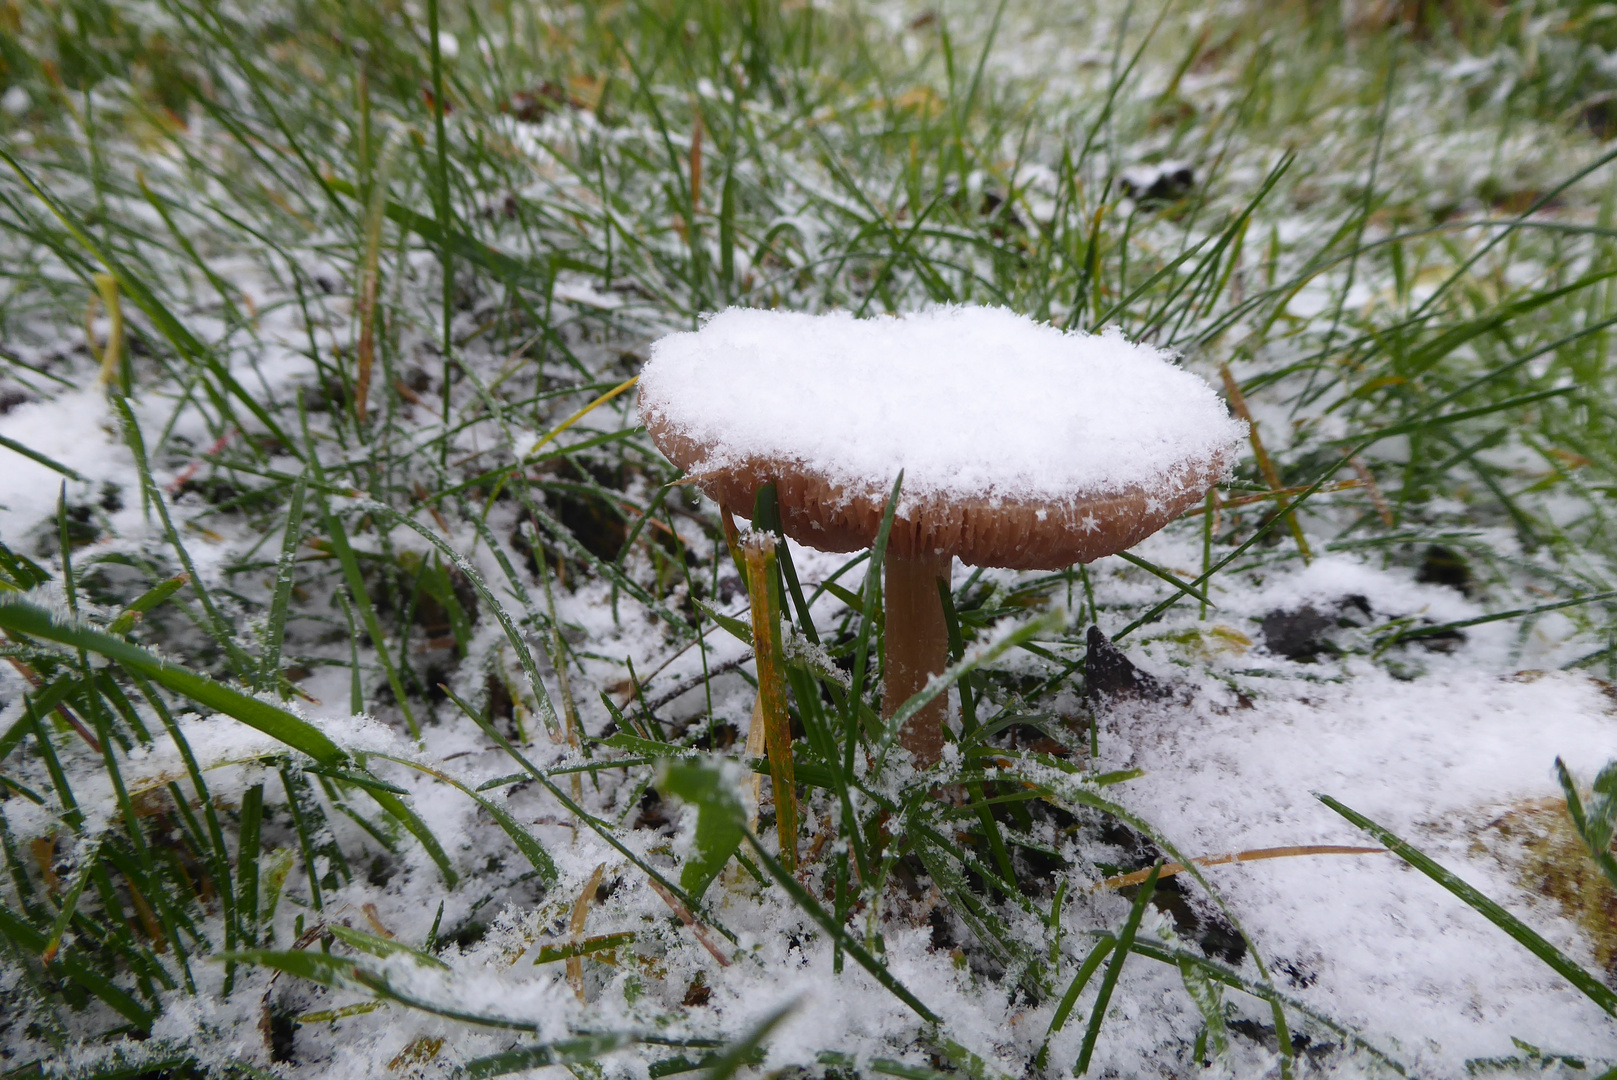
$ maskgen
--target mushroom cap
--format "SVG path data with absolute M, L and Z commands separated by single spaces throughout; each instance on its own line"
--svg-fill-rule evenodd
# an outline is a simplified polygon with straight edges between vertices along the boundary
M 639 384 L 640 414 L 658 448 L 707 494 L 739 513 L 750 514 L 758 488 L 776 483 L 784 531 L 801 544 L 825 551 L 857 551 L 873 544 L 896 476 L 905 473 L 889 547 L 903 557 L 950 554 L 971 565 L 1054 570 L 1127 549 L 1196 503 L 1226 471 L 1245 432 L 1202 378 L 1176 367 L 1157 349 L 1129 342 L 1113 329 L 1099 335 L 1064 332 L 1000 308 L 940 307 L 896 318 L 856 319 L 845 312 L 822 316 L 733 308 L 710 318 L 695 332 L 671 334 L 655 343 Z

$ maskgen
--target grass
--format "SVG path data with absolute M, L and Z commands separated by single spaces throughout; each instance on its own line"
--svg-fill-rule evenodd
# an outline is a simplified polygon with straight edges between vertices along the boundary
M 1387 622 L 1364 635 L 1363 654 L 1414 675 L 1418 641 L 1499 617 L 1529 631 L 1549 614 L 1568 620 L 1551 661 L 1617 679 L 1610 497 L 1617 482 L 1610 339 L 1617 311 L 1610 93 L 1591 52 L 1617 30 L 1604 6 L 1457 3 L 1393 8 L 1349 26 L 1309 5 L 1246 5 L 1200 14 L 1110 5 L 1051 24 L 1035 4 L 873 12 L 814 5 L 639 3 L 577 9 L 295 2 L 236 10 L 184 0 L 3 6 L 0 375 L 20 398 L 98 397 L 102 359 L 116 361 L 105 392 L 130 465 L 88 480 L 33 446 L 3 445 L 63 475 L 55 519 L 0 541 L 0 621 L 14 678 L 0 739 L 5 1076 L 39 1075 L 69 1048 L 82 1075 L 264 1074 L 262 1058 L 227 1048 L 259 1023 L 277 1060 L 323 1024 L 384 1005 L 438 1017 L 396 1066 L 442 1061 L 479 1077 L 562 1063 L 582 1077 L 628 1046 L 660 1077 L 702 1068 L 718 1079 L 757 1062 L 782 1014 L 731 1031 L 702 1018 L 699 964 L 751 964 L 722 895 L 765 897 L 903 1005 L 911 1025 L 886 1058 L 852 1059 L 830 1038 L 814 1061 L 828 1075 L 997 1076 L 886 963 L 887 937 L 913 923 L 922 879 L 965 932 L 955 949 L 987 994 L 1058 1007 L 1049 1028 L 1084 1030 L 1077 1061 L 1027 1055 L 1040 1076 L 1087 1066 L 1128 955 L 1174 966 L 1205 1024 L 1188 1061 L 1248 1036 L 1226 1025 L 1225 993 L 1262 1001 L 1281 1070 L 1297 1067 L 1290 1032 L 1308 1030 L 1396 1069 L 1387 1051 L 1279 991 L 1251 939 L 1240 968 L 1142 929 L 1154 876 L 1110 927 L 1053 881 L 1110 822 L 1149 839 L 1220 903 L 1191 860 L 1106 795 L 1127 777 L 1092 773 L 1088 717 L 1061 715 L 1083 680 L 1084 630 L 1097 619 L 1136 639 L 1204 632 L 1220 591 L 1326 552 L 1354 552 L 1464 584 L 1494 614 L 1460 624 Z M 852 560 L 835 581 L 803 580 L 784 546 L 743 573 L 718 519 L 651 448 L 623 391 L 652 337 L 732 303 L 882 313 L 929 302 L 997 303 L 1073 329 L 1116 324 L 1212 376 L 1225 366 L 1255 420 L 1254 452 L 1204 512 L 1171 528 L 1202 560 L 1189 574 L 1143 557 L 1043 575 L 972 574 L 949 598 L 963 724 L 953 765 L 916 777 L 887 758 L 897 722 L 877 719 L 880 559 Z M 566 838 L 594 836 L 616 883 L 658 913 L 578 956 L 611 955 L 617 1027 L 570 1014 L 561 1033 L 533 999 L 483 1000 L 466 956 L 533 945 L 547 921 L 602 905 Z M 795 780 L 803 819 L 751 821 L 712 753 L 737 723 L 720 666 L 771 688 L 772 729 L 802 733 L 741 768 Z M 698 654 L 705 708 L 683 726 L 659 719 L 662 664 Z M 784 636 L 750 667 L 719 659 L 727 634 L 752 642 L 739 582 L 763 577 L 760 611 Z M 424 939 L 401 941 L 371 911 L 391 875 L 436 917 Z M 317 683 L 397 731 L 311 725 L 302 700 Z M 650 812 L 660 793 L 696 807 L 695 854 L 679 864 Z M 225 1025 L 177 1039 L 158 1020 L 188 994 L 220 1001 Z M 1397 849 L 1523 942 L 1530 930 L 1423 854 Z M 1190 185 L 1147 198 L 1130 167 L 1184 158 L 1196 166 Z M 185 715 L 198 708 L 231 716 L 271 741 L 192 751 L 220 729 Z M 172 749 L 177 771 L 133 788 L 124 777 L 145 747 Z M 492 838 L 448 837 L 456 799 L 476 803 Z M 1605 796 L 1579 833 L 1610 864 Z M 1553 963 L 1595 996 L 1611 991 L 1536 936 Z M 503 763 L 462 772 L 452 758 L 475 743 Z M 139 502 L 147 526 L 123 536 L 114 504 Z M 1058 64 L 1041 53 L 1071 39 L 1093 47 Z M 959 808 L 929 797 L 942 784 L 966 792 Z M 532 917 L 489 927 L 507 901 Z

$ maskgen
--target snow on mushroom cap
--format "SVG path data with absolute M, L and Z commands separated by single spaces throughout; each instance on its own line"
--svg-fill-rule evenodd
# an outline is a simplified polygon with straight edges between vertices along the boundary
M 901 316 L 858 319 L 845 312 L 821 315 L 733 308 L 711 317 L 695 332 L 674 333 L 655 342 L 639 383 L 641 411 L 707 450 L 697 475 L 757 461 L 791 462 L 849 490 L 886 489 L 902 468 L 906 495 L 1053 500 L 1156 486 L 1178 471 L 1225 458 L 1245 433 L 1203 379 L 1176 366 L 1158 349 L 1128 341 L 1115 328 L 1098 335 L 1062 331 L 1002 308 L 948 306 Z

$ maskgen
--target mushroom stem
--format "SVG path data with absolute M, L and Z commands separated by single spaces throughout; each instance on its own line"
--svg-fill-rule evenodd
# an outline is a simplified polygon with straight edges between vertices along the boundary
M 937 583 L 951 581 L 953 558 L 951 554 L 904 557 L 889 546 L 885 558 L 885 628 L 883 716 L 891 717 L 906 700 L 923 688 L 931 676 L 946 670 L 948 658 L 948 634 Z M 909 719 L 899 735 L 899 743 L 916 757 L 917 764 L 923 767 L 936 763 L 942 756 L 943 728 L 948 706 L 947 694 L 941 694 Z

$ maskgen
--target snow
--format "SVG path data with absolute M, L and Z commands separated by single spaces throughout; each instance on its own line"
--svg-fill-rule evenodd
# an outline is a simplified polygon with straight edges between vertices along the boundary
M 84 476 L 100 480 L 132 478 L 134 471 L 126 450 L 114 436 L 116 421 L 99 386 L 65 392 L 50 400 L 25 403 L 0 419 L 1 434 L 46 456 Z M 4 484 L 0 491 L 0 535 L 19 537 L 38 524 L 53 517 L 63 476 L 42 464 L 6 451 L 4 462 Z M 69 480 L 69 495 L 75 494 L 80 485 Z M 132 486 L 129 493 L 138 504 L 138 496 Z
M 1148 775 L 1117 789 L 1117 801 L 1153 821 L 1180 850 L 1193 856 L 1293 845 L 1375 845 L 1316 798 L 1326 793 L 1403 837 L 1506 906 L 1587 967 L 1593 957 L 1553 907 L 1521 902 L 1530 893 L 1476 850 L 1480 830 L 1503 809 L 1558 794 L 1553 765 L 1558 755 L 1587 777 L 1617 754 L 1617 718 L 1600 687 L 1584 676 L 1486 677 L 1466 658 L 1413 682 L 1399 681 L 1370 664 L 1354 665 L 1345 683 L 1276 682 L 1269 694 L 1241 708 L 1227 689 L 1205 689 L 1188 708 L 1116 715 L 1101 727 L 1104 768 L 1142 768 Z M 1466 1058 L 1513 1054 L 1512 1035 L 1566 1052 L 1608 1056 L 1617 1048 L 1605 1013 L 1559 976 L 1434 882 L 1387 854 L 1281 859 L 1205 870 L 1273 967 L 1283 961 L 1299 973 L 1280 977 L 1283 990 L 1358 1031 L 1411 1066 L 1437 1076 L 1461 1073 Z
M 1508 907 L 1585 967 L 1597 966 L 1581 930 L 1487 848 L 1488 823 L 1509 808 L 1557 797 L 1555 757 L 1585 780 L 1617 754 L 1617 722 L 1605 686 L 1583 675 L 1519 670 L 1569 665 L 1592 646 L 1577 610 L 1472 627 L 1453 656 L 1407 647 L 1371 662 L 1362 627 L 1332 632 L 1358 651 L 1301 664 L 1265 652 L 1263 615 L 1364 597 L 1373 624 L 1399 618 L 1451 623 L 1511 607 L 1516 580 L 1476 597 L 1419 581 L 1375 555 L 1322 554 L 1311 566 L 1285 565 L 1279 548 L 1215 578 L 1207 622 L 1185 605 L 1122 642 L 1129 657 L 1185 691 L 1170 707 L 1102 717 L 1098 768 L 1143 768 L 1143 777 L 1105 790 L 1191 856 L 1283 845 L 1372 843 L 1313 797 L 1327 792 L 1392 829 Z M 797 460 L 853 483 L 906 470 L 906 490 L 998 495 L 1106 491 L 1233 445 L 1242 435 L 1209 388 L 1158 349 L 1109 333 L 1069 335 L 998 308 L 934 308 L 894 318 L 730 310 L 657 344 L 641 392 L 685 431 L 726 441 L 709 466 L 752 454 Z M 546 844 L 561 880 L 545 891 L 483 810 L 431 775 L 370 757 L 443 842 L 463 884 L 450 891 L 417 843 L 403 836 L 391 877 L 356 873 L 313 912 L 301 864 L 286 878 L 269 945 L 288 947 L 302 919 L 384 924 L 411 945 L 425 942 L 441 902 L 444 933 L 486 922 L 485 938 L 440 946 L 452 976 L 374 963 L 433 1001 L 519 1019 L 546 1037 L 606 1028 L 732 1039 L 788 1001 L 798 1006 L 769 1039 L 766 1069 L 809 1066 L 824 1049 L 936 1068 L 916 1016 L 852 962 L 835 974 L 830 941 L 795 906 L 739 874 L 710 892 L 711 915 L 738 935 L 742 956 L 721 969 L 646 886 L 644 875 L 529 784 L 486 791 Z M 1617 1055 L 1610 1019 L 1471 909 L 1390 855 L 1304 856 L 1206 870 L 1286 994 L 1354 1030 L 1424 1077 L 1464 1076 L 1468 1058 L 1515 1054 L 1512 1036 L 1608 1066 Z M 301 1076 L 427 1075 L 524 1040 L 395 1006 L 299 1029 L 297 1065 L 271 1065 L 258 1025 L 273 994 L 301 1012 L 357 1000 L 243 967 L 234 996 L 222 995 L 223 964 L 195 963 L 200 994 L 167 993 L 150 1045 L 155 1060 L 176 1043 L 223 1068 L 229 1057 Z M 711 628 L 698 650 L 599 580 L 574 581 L 554 591 L 560 634 L 574 649 L 573 689 L 586 731 L 600 733 L 630 657 L 650 699 L 746 654 L 744 644 Z M 378 720 L 346 714 L 350 670 L 340 614 L 319 594 L 295 615 L 286 656 L 322 660 L 298 687 L 331 704 L 297 708 L 343 746 L 426 764 L 473 786 L 515 768 L 451 708 L 422 709 L 424 746 L 392 729 L 370 645 L 359 653 Z M 982 1076 L 1022 1075 L 1054 1012 L 936 948 L 924 914 L 891 910 L 851 930 L 880 929 L 890 970 L 945 1019 L 945 1033 L 988 1061 Z M 78 363 L 73 388 L 0 415 L 0 432 L 89 477 L 67 485 L 70 507 L 118 484 L 123 504 L 76 562 L 166 551 L 159 529 L 142 514 L 133 464 L 88 364 Z M 1444 129 L 1413 78 L 1392 111 L 1381 188 L 1463 199 L 1492 168 L 1529 187 L 1566 162 L 1565 135 L 1524 120 L 1519 134 Z M 1127 961 L 1097 1046 L 1093 1075 L 1184 1075 L 1199 1023 L 1176 971 L 1137 956 Z M 209 264 L 259 305 L 258 338 L 219 355 L 252 391 L 281 402 L 314 380 L 295 303 L 255 259 L 225 254 Z M 1108 79 L 1107 19 L 1013 4 L 990 70 L 1016 65 L 1053 86 L 1039 107 L 1053 111 L 1064 84 Z M 569 170 L 576 147 L 637 146 L 633 125 L 602 126 L 588 109 L 561 108 L 532 123 L 497 117 L 489 125 L 536 165 L 523 193 L 600 222 L 613 218 Z M 282 795 L 261 760 L 282 752 L 270 738 L 222 716 L 177 719 L 226 821 L 245 788 L 265 780 L 266 810 L 283 811 Z M 198 567 L 233 620 L 262 600 L 267 572 L 226 573 L 263 539 L 187 495 L 171 504 Z M 560 969 L 528 964 L 533 946 L 558 942 L 571 902 L 604 862 L 609 897 L 591 907 L 586 934 L 635 931 L 640 947 L 618 967 L 588 960 L 581 1004 Z M 46 562 L 61 475 L 0 450 L 0 537 Z M 150 381 L 134 405 L 165 493 L 214 440 L 201 411 Z M 1129 900 L 1093 886 L 1092 843 L 1072 841 L 1060 976 L 1069 978 L 1092 938 L 1122 923 Z M 863 211 L 813 167 L 778 207 L 810 266 L 847 243 L 813 204 Z M 675 316 L 596 276 L 561 276 L 557 311 L 611 312 L 633 345 Z M 1323 401 L 1294 418 L 1274 393 L 1249 402 L 1272 451 L 1294 454 L 1362 423 Z M 657 708 L 663 723 L 746 726 L 754 691 L 734 670 Z M 1320 188 L 1362 183 L 1364 140 L 1345 109 L 1298 164 Z M 1161 582 L 1114 558 L 1089 566 L 1106 630 L 1165 594 Z M 486 613 L 450 683 L 475 703 L 494 672 L 526 685 L 502 633 Z M 99 757 L 68 735 L 60 752 L 93 836 L 115 824 L 118 806 Z M 169 736 L 138 702 L 156 741 L 119 754 L 125 782 L 137 798 L 188 776 Z M 468 428 L 471 443 L 520 453 L 594 391 L 542 410 Z M 449 537 L 517 615 L 532 646 L 549 640 L 542 600 L 520 612 L 488 550 L 464 527 Z M 590 811 L 631 823 L 640 776 L 604 771 L 579 785 Z M 1203 566 L 1195 529 L 1158 535 L 1139 554 L 1189 579 Z M 1241 325 L 1204 355 L 1245 377 L 1276 370 L 1283 348 L 1240 351 Z M 1257 219 L 1294 260 L 1323 219 L 1265 207 Z M 4 815 L 14 841 L 27 844 L 61 828 L 52 810 L 10 797 Z M 1065 1075 L 1076 1057 L 1098 978 L 1052 1043 L 1050 1075 Z M 1254 188 L 1274 147 L 1240 139 L 1219 187 Z M 435 251 L 404 257 L 398 284 L 436 312 Z M 1055 173 L 1031 151 L 1024 172 L 1039 223 L 1071 211 L 1051 198 Z M 333 349 L 350 339 L 351 304 L 315 294 L 315 329 Z M 627 825 L 617 833 L 636 856 L 668 872 L 677 868 L 666 835 Z M 671 1049 L 637 1047 L 603 1058 L 603 1077 L 640 1080 Z M 1181 225 L 1139 219 L 1131 241 L 1142 254 L 1179 251 Z M 526 754 L 543 769 L 577 760 L 528 716 Z M 1146 78 L 1118 98 L 1121 112 L 1160 95 L 1173 68 L 1147 58 Z M 848 560 L 791 546 L 807 593 Z M 265 867 L 294 865 L 283 812 L 267 814 Z M 389 1065 L 417 1037 L 447 1038 L 441 1059 L 418 1070 Z M 1395 303 L 1387 281 L 1366 265 L 1346 308 Z M 1279 1071 L 1248 1041 L 1215 1067 L 1241 1077 Z M 619 339 L 578 350 L 605 383 L 619 381 Z M 330 827 L 349 856 L 380 857 L 352 820 L 331 813 Z M 1323 278 L 1298 292 L 1290 312 L 1334 310 L 1338 291 Z M 1223 75 L 1190 71 L 1183 86 L 1199 107 L 1215 108 Z M 670 520 L 705 568 L 717 543 L 681 516 Z M 463 363 L 488 378 L 508 362 L 469 337 Z M 3 667 L 3 730 L 20 716 L 21 676 Z M 1230 280 L 1258 289 L 1256 228 Z M 1510 445 L 1478 456 L 1503 468 L 1542 469 Z M 1463 518 L 1476 504 L 1445 491 L 1430 520 Z M 1516 553 L 1512 532 L 1466 523 L 1494 551 Z M 1231 1015 L 1268 1023 L 1263 1004 L 1230 991 Z M 490 529 L 503 540 L 516 528 L 509 504 L 489 508 Z M 764 176 L 788 174 L 771 143 L 753 148 Z M 708 1006 L 683 1008 L 680 1000 L 699 973 L 712 993 Z M 1013 653 L 997 665 L 1016 674 L 1047 674 L 1041 663 Z M 1420 302 L 1442 276 L 1418 263 L 1411 295 Z M 82 1043 L 62 1051 L 64 1070 L 107 1051 Z M 1375 1072 L 1366 1058 L 1325 1059 L 1338 1075 Z M 19 778 L 44 791 L 39 762 L 19 751 Z M 709 604 L 744 619 L 745 599 L 721 601 L 717 566 Z M 343 279 L 314 249 L 297 249 L 310 272 Z M 1149 910 L 1141 935 L 1170 937 L 1173 922 Z M 653 233 L 646 246 L 687 257 L 684 240 Z M 1026 577 L 986 570 L 997 599 Z M 182 304 L 210 342 L 228 328 Z M 412 533 L 358 540 L 426 551 Z M 217 906 L 199 917 L 215 948 L 223 943 Z M 399 356 L 438 363 L 404 330 Z M 824 630 L 841 609 L 829 594 L 814 605 Z M 1383 461 L 1409 456 L 1402 436 L 1376 448 Z M 1042 949 L 1038 918 L 1011 929 Z M 539 648 L 539 668 L 559 706 L 556 674 Z M 1560 495 L 1558 523 L 1590 505 Z M 950 30 L 981 33 L 990 23 L 980 12 Z M 13 87 L 0 109 L 27 110 L 27 93 Z M 1530 284 L 1526 262 L 1505 267 L 1511 283 Z M 745 159 L 734 167 L 741 186 L 759 179 Z M 1128 161 L 1174 148 L 1129 146 Z M 16 985 L 21 967 L 5 964 L 0 987 Z M 736 253 L 737 278 L 751 280 L 746 252 Z M 1332 1037 L 1291 1016 L 1318 1044 Z M 328 581 L 314 561 L 300 582 Z
M 1201 378 L 1175 366 L 1163 351 L 1128 341 L 1115 328 L 1098 335 L 1063 331 L 1002 308 L 947 305 L 894 317 L 859 319 L 846 312 L 818 315 L 732 308 L 708 319 L 698 331 L 674 334 L 656 341 L 640 381 L 642 415 L 660 417 L 678 432 L 711 450 L 697 472 L 722 470 L 748 461 L 793 462 L 837 485 L 854 490 L 886 490 L 901 469 L 908 496 L 1054 499 L 1154 486 L 1178 470 L 1222 460 L 1246 433 Z

